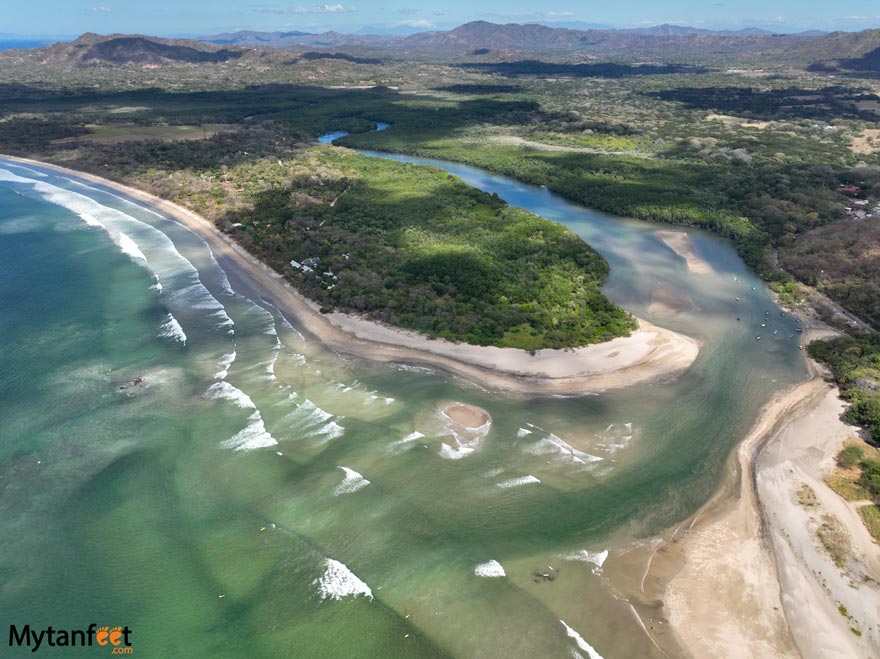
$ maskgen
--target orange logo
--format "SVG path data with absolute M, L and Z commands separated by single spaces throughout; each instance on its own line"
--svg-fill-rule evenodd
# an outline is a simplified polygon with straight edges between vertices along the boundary
M 132 652 L 130 647 L 121 648 L 125 652 L 116 652 L 117 648 L 122 645 L 124 635 L 123 628 L 119 626 L 111 628 L 108 626 L 104 626 L 97 629 L 95 636 L 96 643 L 101 646 L 107 646 L 108 644 L 114 647 L 114 654 L 128 654 Z

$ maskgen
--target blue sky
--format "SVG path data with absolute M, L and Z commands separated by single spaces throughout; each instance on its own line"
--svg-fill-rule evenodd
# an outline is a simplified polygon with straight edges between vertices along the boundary
M 880 0 L 630 0 L 619 2 L 584 0 L 577 2 L 546 0 L 539 2 L 520 0 L 420 0 L 331 0 L 326 4 L 281 0 L 34 0 L 10 2 L 4 11 L 3 32 L 25 35 L 71 35 L 89 31 L 102 33 L 133 32 L 162 35 L 207 34 L 241 29 L 322 31 L 330 29 L 346 32 L 367 28 L 389 28 L 446 29 L 468 21 L 565 23 L 580 22 L 630 27 L 667 23 L 713 28 L 735 28 L 754 26 L 781 31 L 808 29 L 840 29 L 855 30 L 880 26 Z

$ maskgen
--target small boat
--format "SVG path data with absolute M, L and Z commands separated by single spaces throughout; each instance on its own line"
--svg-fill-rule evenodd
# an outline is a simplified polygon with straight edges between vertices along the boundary
M 753 291 L 757 289 L 756 285 L 752 285 L 751 288 Z
M 799 350 L 803 350 L 803 346 L 801 345 L 798 346 Z
M 772 333 L 774 335 L 778 334 L 778 329 L 774 329 Z
M 761 326 L 762 327 L 766 327 L 766 323 L 762 323 Z
M 796 328 L 796 332 L 801 333 L 803 332 L 803 328 Z
M 760 340 L 761 338 L 761 336 L 756 336 L 756 340 Z

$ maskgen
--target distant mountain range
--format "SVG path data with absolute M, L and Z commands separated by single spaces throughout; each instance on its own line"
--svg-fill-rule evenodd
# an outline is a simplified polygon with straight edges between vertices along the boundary
M 406 36 L 347 34 L 328 32 L 317 34 L 298 32 L 261 32 L 245 31 L 205 37 L 201 41 L 221 45 L 266 46 L 285 47 L 298 46 L 331 47 L 351 46 L 355 47 L 374 46 L 390 49 L 465 52 L 484 49 L 547 52 L 585 51 L 600 53 L 662 53 L 672 49 L 687 50 L 694 53 L 735 52 L 766 49 L 795 44 L 822 35 L 816 32 L 780 35 L 756 28 L 716 31 L 671 25 L 631 29 L 577 29 L 573 27 L 536 24 L 497 24 L 475 20 L 447 31 L 420 32 Z
M 880 73 L 880 30 L 866 30 L 861 32 L 807 33 L 779 35 L 756 29 L 721 32 L 669 25 L 627 30 L 578 30 L 533 24 L 497 24 L 477 20 L 447 31 L 426 32 L 402 36 L 350 35 L 333 32 L 314 34 L 299 31 L 277 32 L 246 31 L 212 36 L 200 40 L 155 38 L 141 35 L 100 35 L 88 33 L 69 43 L 58 43 L 30 50 L 4 51 L 3 57 L 24 57 L 32 60 L 84 66 L 111 64 L 149 65 L 215 63 L 257 56 L 274 61 L 273 51 L 280 51 L 287 65 L 302 60 L 333 58 L 366 65 L 381 63 L 376 57 L 362 57 L 334 51 L 340 48 L 352 48 L 357 55 L 374 50 L 450 53 L 484 57 L 487 62 L 509 61 L 513 53 L 549 54 L 581 53 L 594 58 L 605 57 L 652 58 L 663 61 L 680 61 L 697 56 L 757 57 L 785 63 L 815 72 L 862 75 Z M 292 61 L 284 49 L 300 51 L 305 47 L 318 51 L 301 53 Z

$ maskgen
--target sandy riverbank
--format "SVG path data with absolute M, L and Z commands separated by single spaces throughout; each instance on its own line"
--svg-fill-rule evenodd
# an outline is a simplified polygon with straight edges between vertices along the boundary
M 257 260 L 208 221 L 189 210 L 145 192 L 89 174 L 34 160 L 3 156 L 13 161 L 44 167 L 105 186 L 153 207 L 185 225 L 205 240 L 226 270 L 258 291 L 263 299 L 276 307 L 287 319 L 334 351 L 379 362 L 412 364 L 436 368 L 460 377 L 485 389 L 530 394 L 550 393 L 576 395 L 672 378 L 688 368 L 699 354 L 699 343 L 692 338 L 640 321 L 640 326 L 631 336 L 581 348 L 565 350 L 542 350 L 535 353 L 509 348 L 482 347 L 431 339 L 415 333 L 384 326 L 361 318 L 340 313 L 320 314 L 316 304 L 300 295 L 282 276 Z
M 660 230 L 655 232 L 656 236 L 668 247 L 679 256 L 685 260 L 687 267 L 689 273 L 698 275 L 709 274 L 713 272 L 712 266 L 698 255 L 688 234 L 683 231 Z
M 665 586 L 662 596 L 664 611 L 681 645 L 692 657 L 836 657 L 879 656 L 880 645 L 877 618 L 880 608 L 880 586 L 862 578 L 880 579 L 876 571 L 879 548 L 873 544 L 856 513 L 822 481 L 845 438 L 855 431 L 839 419 L 843 407 L 836 389 L 823 380 L 817 366 L 811 363 L 811 378 L 775 396 L 763 410 L 751 432 L 736 451 L 734 475 L 719 494 L 669 543 L 658 550 L 651 567 L 652 578 Z M 852 543 L 846 566 L 838 568 L 815 534 L 821 520 L 829 514 L 838 519 Z M 804 506 L 800 493 L 806 483 L 815 494 L 815 500 Z M 806 341 L 819 337 L 809 331 Z M 842 615 L 839 606 L 845 606 L 848 617 Z M 863 636 L 857 636 L 850 628 L 857 628 Z

